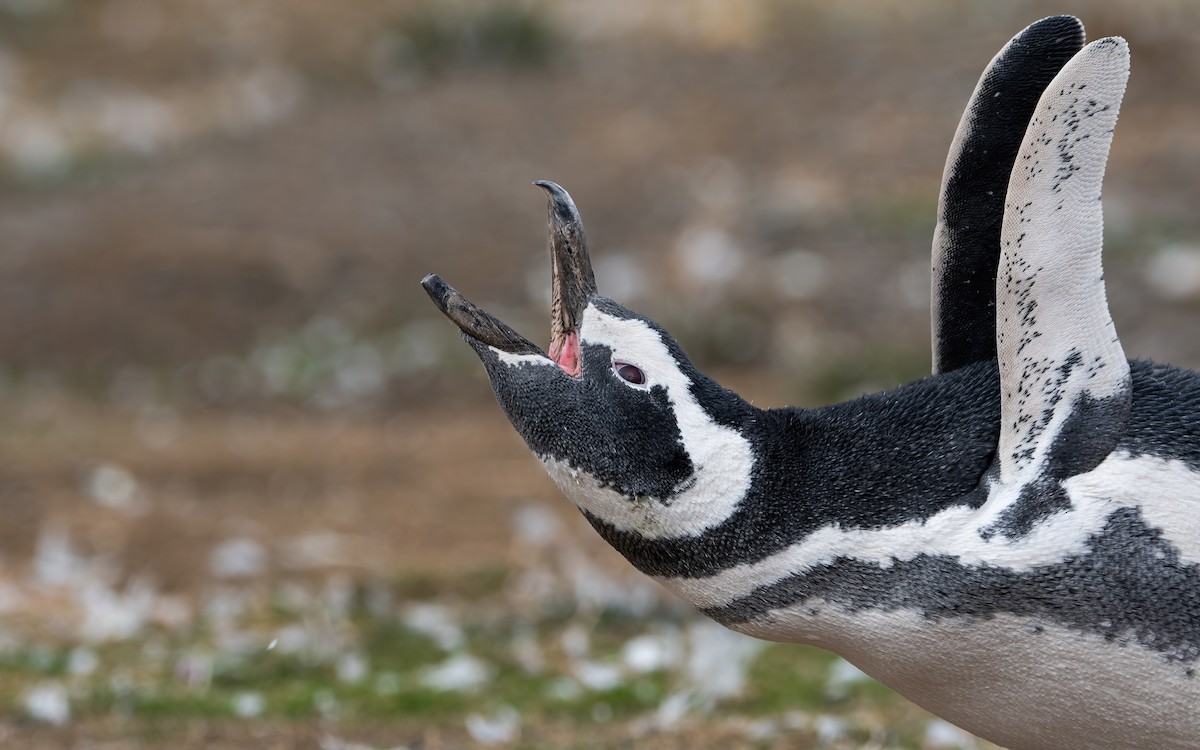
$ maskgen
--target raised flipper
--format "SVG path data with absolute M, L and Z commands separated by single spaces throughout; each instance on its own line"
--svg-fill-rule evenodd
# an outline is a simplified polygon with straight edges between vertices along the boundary
M 1011 537 L 1024 533 L 1042 518 L 1071 506 L 1059 481 L 1093 469 L 1109 455 L 1126 428 L 1131 402 L 1130 370 L 1107 307 L 1101 259 L 1102 241 L 1101 184 L 1129 68 L 1128 47 L 1122 38 L 1107 38 L 1090 43 L 1063 68 L 1043 94 L 1031 121 L 1008 186 L 997 285 L 997 350 L 1001 382 L 1001 427 L 998 452 L 999 482 L 1020 492 L 999 518 L 995 530 Z
M 932 320 L 933 372 L 939 373 L 995 357 L 995 283 L 1005 196 L 1015 158 L 1040 95 L 1065 63 L 1084 45 L 1084 29 L 1078 18 L 1058 16 L 1040 20 L 1019 33 L 996 55 L 982 75 L 959 124 L 945 166 L 933 244 L 932 281 Z

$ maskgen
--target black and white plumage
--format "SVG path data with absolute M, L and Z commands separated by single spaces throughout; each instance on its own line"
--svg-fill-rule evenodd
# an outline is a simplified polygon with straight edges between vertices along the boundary
M 501 407 L 548 472 L 603 537 L 640 569 L 730 628 L 767 639 L 808 643 L 831 649 L 932 712 L 994 742 L 1013 748 L 1194 748 L 1200 736 L 1200 373 L 1126 359 L 1107 308 L 1101 266 L 1101 181 L 1128 71 L 1128 48 L 1118 37 L 1083 45 L 1083 27 L 1071 17 L 1040 20 L 1013 39 L 986 69 L 955 137 L 946 169 L 934 242 L 934 375 L 894 390 L 819 409 L 758 409 L 697 371 L 666 330 L 596 293 L 578 213 L 564 190 L 548 182 L 555 295 L 551 356 L 431 275 L 422 283 L 481 358 Z

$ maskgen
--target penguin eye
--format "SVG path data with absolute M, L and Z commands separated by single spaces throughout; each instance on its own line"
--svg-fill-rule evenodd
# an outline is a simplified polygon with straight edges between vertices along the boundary
M 646 383 L 646 378 L 644 373 L 641 369 L 634 365 L 626 362 L 614 361 L 612 366 L 615 373 L 622 379 L 628 383 L 635 386 L 644 386 Z

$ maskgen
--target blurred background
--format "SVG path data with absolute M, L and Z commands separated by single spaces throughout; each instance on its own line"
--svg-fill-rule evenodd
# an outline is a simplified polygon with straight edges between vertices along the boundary
M 899 384 L 929 371 L 929 245 L 943 161 L 961 111 L 983 67 L 1012 34 L 1050 11 L 1080 14 L 1091 38 L 1118 33 L 1131 41 L 1134 68 L 1106 179 L 1106 259 L 1110 303 L 1128 355 L 1200 367 L 1200 8 L 1184 0 L 1061 2 L 702 0 L 688 3 L 356 0 L 0 0 L 0 745 L 16 747 L 774 747 L 975 748 L 983 744 L 916 709 L 829 654 L 728 635 L 632 572 L 562 499 L 496 408 L 478 363 L 417 284 L 434 271 L 537 342 L 549 340 L 544 198 L 530 181 L 551 178 L 571 190 L 587 226 L 601 291 L 666 324 L 703 369 L 761 405 L 820 404 Z

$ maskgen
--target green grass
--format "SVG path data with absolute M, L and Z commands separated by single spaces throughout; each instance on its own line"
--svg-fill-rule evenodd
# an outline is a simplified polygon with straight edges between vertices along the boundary
M 647 635 L 675 640 L 685 649 L 699 618 L 669 606 L 639 617 L 616 609 L 595 612 L 566 607 L 525 612 L 507 599 L 508 571 L 489 569 L 451 578 L 407 575 L 395 580 L 392 594 L 403 603 L 394 611 L 371 607 L 361 595 L 349 612 L 340 614 L 280 606 L 278 596 L 264 596 L 261 608 L 219 628 L 207 622 L 173 634 L 152 632 L 127 642 L 90 646 L 92 671 L 72 669 L 72 643 L 36 643 L 0 655 L 0 719 L 28 722 L 25 700 L 30 689 L 52 683 L 63 686 L 69 695 L 73 723 L 118 720 L 136 736 L 151 737 L 188 722 L 265 720 L 288 723 L 343 722 L 347 726 L 385 725 L 464 733 L 469 717 L 518 712 L 523 737 L 608 734 L 653 718 L 667 699 L 690 692 L 687 655 L 656 670 L 640 674 L 622 661 L 622 651 L 631 638 Z M 835 656 L 813 648 L 769 643 L 750 662 L 743 694 L 720 702 L 695 702 L 692 716 L 696 721 L 780 723 L 780 717 L 800 714 L 830 716 L 846 722 L 848 742 L 874 741 L 886 731 L 891 747 L 916 747 L 927 716 L 881 686 L 869 681 L 854 681 L 833 695 L 827 687 Z M 488 679 L 474 688 L 440 689 L 424 681 L 430 671 L 466 654 L 486 667 Z M 462 638 L 443 641 L 404 623 L 414 603 L 436 604 L 452 615 Z M 621 673 L 616 683 L 589 689 L 574 670 L 580 659 Z M 307 646 L 267 646 L 272 636 L 300 623 L 319 624 Z M 518 655 L 517 642 L 535 643 L 543 664 L 534 670 Z M 246 628 L 236 646 L 222 648 L 219 633 L 241 626 Z M 339 674 L 339 664 L 350 653 L 361 667 L 351 680 Z M 811 735 L 809 729 L 778 729 L 797 742 Z M 210 665 L 191 679 L 183 679 L 186 664 Z

